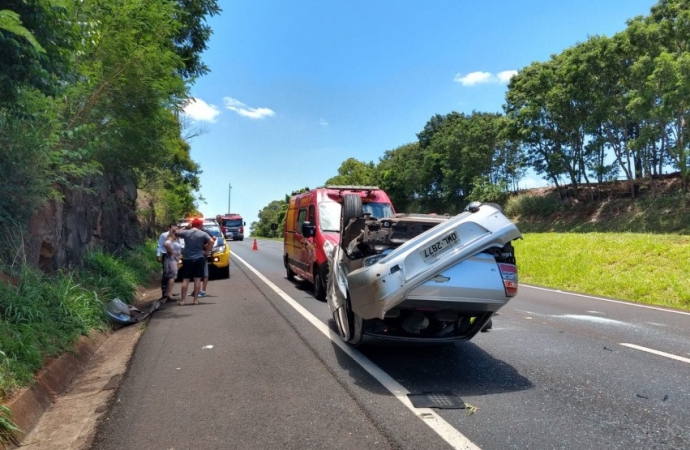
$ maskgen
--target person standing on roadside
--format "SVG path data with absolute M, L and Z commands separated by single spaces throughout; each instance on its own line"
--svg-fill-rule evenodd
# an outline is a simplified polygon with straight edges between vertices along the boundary
M 167 253 L 166 253 L 165 242 L 171 230 L 175 229 L 175 223 L 170 223 L 167 231 L 161 233 L 158 240 L 157 253 L 157 261 L 161 263 L 163 271 L 161 282 L 161 299 L 166 296 L 166 293 L 168 285 L 168 278 L 166 278 L 166 274 L 165 270 Z
M 209 270 L 208 257 L 210 257 L 213 251 L 209 250 L 206 254 L 206 258 L 204 261 L 204 275 L 202 279 L 201 291 L 198 292 L 198 297 L 205 297 L 208 284 L 209 280 Z M 207 233 L 213 241 L 213 243 L 211 247 L 215 246 L 215 243 L 218 239 L 205 229 L 202 224 L 201 231 Z
M 202 219 L 195 219 L 191 221 L 192 228 L 188 230 L 180 230 L 176 233 L 185 241 L 184 249 L 182 273 L 183 278 L 179 305 L 185 304 L 188 287 L 190 279 L 194 279 L 193 304 L 199 304 L 198 297 L 201 285 L 201 279 L 204 275 L 204 268 L 206 261 L 206 253 L 212 249 L 213 241 L 209 234 L 201 230 L 203 223 Z
M 181 255 L 181 243 L 178 236 L 176 227 L 172 227 L 165 241 L 166 258 L 164 265 L 164 276 L 167 276 L 168 281 L 164 295 L 165 301 L 170 301 L 174 284 L 178 274 L 178 265 Z
M 209 269 L 208 260 L 209 259 L 205 258 L 204 263 L 204 276 L 202 280 L 202 285 L 201 290 L 198 294 L 199 297 L 205 297 L 208 284 L 209 280 Z M 214 246 L 217 239 L 206 230 L 202 228 L 201 230 L 205 232 L 210 236 L 213 241 L 211 248 Z M 211 256 L 211 249 L 206 253 L 206 257 Z

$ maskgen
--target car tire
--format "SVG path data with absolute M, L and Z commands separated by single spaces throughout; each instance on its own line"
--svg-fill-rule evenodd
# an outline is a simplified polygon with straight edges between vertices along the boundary
M 348 245 L 356 236 L 351 236 L 345 232 L 345 228 L 349 223 L 351 219 L 363 216 L 362 200 L 357 194 L 347 194 L 343 196 L 343 203 L 342 207 L 340 228 L 341 232 L 341 240 L 340 244 L 343 249 L 346 249 Z
M 355 348 L 361 344 L 363 335 L 363 321 L 358 315 L 351 311 L 349 297 L 346 302 L 347 303 L 334 312 L 333 316 L 341 338 L 345 342 Z
M 314 267 L 313 278 L 314 282 L 313 285 L 314 287 L 313 294 L 316 299 L 322 301 L 326 299 L 326 289 L 323 280 L 323 276 L 322 276 L 318 267 Z
M 228 266 L 226 268 L 220 269 L 221 271 L 219 278 L 224 279 L 229 279 L 230 277 L 230 268 L 229 263 Z
M 286 270 L 286 277 L 289 281 L 293 281 L 295 277 L 295 274 L 291 269 L 288 262 L 287 256 L 285 256 L 284 259 L 284 263 Z

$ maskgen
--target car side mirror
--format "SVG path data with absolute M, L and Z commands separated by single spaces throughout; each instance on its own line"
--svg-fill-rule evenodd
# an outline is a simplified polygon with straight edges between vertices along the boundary
M 306 221 L 307 222 L 303 222 L 302 226 L 301 233 L 305 238 L 307 238 L 315 236 L 315 225 L 312 225 L 310 222 Z

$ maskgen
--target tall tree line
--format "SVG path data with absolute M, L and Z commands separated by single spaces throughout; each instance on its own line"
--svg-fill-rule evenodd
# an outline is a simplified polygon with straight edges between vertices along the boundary
M 577 194 L 582 185 L 620 179 L 628 181 L 632 196 L 637 194 L 637 179 L 656 177 L 670 171 L 679 172 L 686 191 L 690 177 L 690 0 L 662 0 L 651 8 L 650 15 L 629 19 L 626 29 L 612 37 L 594 36 L 571 47 L 543 62 L 535 62 L 521 70 L 510 80 L 502 113 L 473 112 L 469 115 L 455 112 L 433 116 L 417 135 L 417 141 L 386 151 L 376 164 L 347 159 L 336 177 L 340 183 L 366 178 L 368 184 L 378 184 L 387 191 L 399 211 L 431 211 L 457 213 L 469 200 L 488 197 L 495 198 L 518 187 L 527 170 L 531 169 L 558 188 L 564 197 L 567 192 Z
M 50 198 L 59 198 L 66 190 L 89 189 L 89 177 L 112 175 L 123 172 L 135 174 L 139 191 L 154 198 L 163 220 L 175 218 L 194 209 L 195 194 L 199 186 L 199 166 L 191 159 L 180 113 L 189 96 L 189 88 L 194 79 L 209 71 L 200 58 L 211 32 L 205 20 L 221 11 L 214 0 L 4 0 L 0 8 L 0 176 L 5 181 L 0 186 L 0 225 L 23 225 L 36 210 Z

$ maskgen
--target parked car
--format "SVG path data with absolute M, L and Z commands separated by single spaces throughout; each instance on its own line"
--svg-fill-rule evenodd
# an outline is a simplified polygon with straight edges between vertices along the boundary
M 340 243 L 334 251 L 328 283 L 327 301 L 342 340 L 357 346 L 365 335 L 405 341 L 450 341 L 470 339 L 489 323 L 490 317 L 518 293 L 518 274 L 512 241 L 522 237 L 518 229 L 497 207 L 488 204 L 472 203 L 465 212 L 454 217 L 422 214 L 398 214 L 385 218 L 373 218 L 363 210 L 359 196 L 345 195 L 343 200 Z
M 284 230 L 284 263 L 288 279 L 292 280 L 297 275 L 312 284 L 314 297 L 323 301 L 326 296 L 326 282 L 329 270 L 329 260 L 340 239 L 341 204 L 344 196 L 353 195 L 359 198 L 363 209 L 375 217 L 386 217 L 395 213 L 390 200 L 384 191 L 375 186 L 326 186 L 292 196 L 289 201 Z

